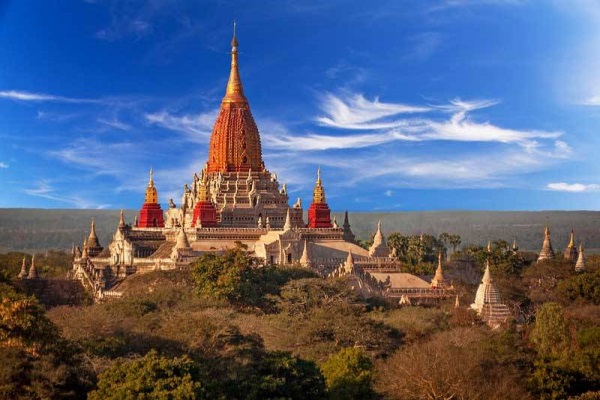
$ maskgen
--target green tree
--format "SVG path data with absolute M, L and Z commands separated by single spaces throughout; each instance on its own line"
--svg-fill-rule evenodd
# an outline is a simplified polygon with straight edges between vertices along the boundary
M 92 375 L 78 347 L 62 338 L 58 329 L 46 316 L 44 310 L 33 297 L 28 297 L 15 291 L 12 287 L 0 283 L 0 361 L 0 398 L 20 399 L 49 398 L 75 399 L 84 397 L 92 382 Z
M 336 400 L 371 399 L 377 398 L 372 386 L 374 380 L 373 371 L 373 365 L 370 360 L 360 348 L 345 348 L 328 359 L 322 366 L 322 371 L 325 376 L 331 397 Z
M 449 238 L 449 242 L 453 249 L 453 253 L 456 253 L 457 249 L 460 245 L 462 241 L 461 236 L 456 234 L 451 234 Z
M 120 399 L 170 399 L 177 400 L 206 398 L 205 393 L 199 380 L 199 374 L 197 366 L 189 357 L 171 358 L 161 357 L 153 350 L 141 358 L 129 361 L 117 360 L 113 366 L 100 374 L 97 389 L 91 392 L 88 397 L 91 400 Z
M 325 379 L 314 362 L 303 360 L 292 356 L 286 352 L 268 352 L 265 357 L 255 366 L 256 376 L 246 381 L 241 384 L 243 398 L 248 400 L 287 399 L 291 400 L 312 399 L 318 400 L 326 398 L 326 390 Z
M 587 272 L 573 276 L 567 279 L 562 280 L 558 283 L 557 290 L 562 299 L 566 301 L 576 301 L 592 303 L 597 305 L 600 304 L 600 270 L 596 270 L 595 272 Z
M 562 306 L 556 303 L 549 302 L 541 305 L 537 310 L 536 321 L 531 336 L 531 340 L 536 346 L 537 351 L 542 357 L 562 355 L 567 349 L 569 345 L 569 332 L 565 320 Z
M 397 232 L 394 232 L 388 236 L 387 241 L 389 247 L 396 250 L 396 254 L 400 260 L 407 262 L 407 256 L 408 252 L 409 238 L 406 236 L 404 236 Z
M 258 275 L 264 275 L 266 270 L 274 267 L 264 267 L 263 271 L 258 271 L 257 260 L 248 256 L 241 246 L 227 250 L 224 254 L 208 253 L 201 256 L 193 265 L 193 274 L 196 290 L 202 297 L 226 300 L 238 305 L 258 305 L 260 299 L 259 288 L 253 284 L 258 279 Z

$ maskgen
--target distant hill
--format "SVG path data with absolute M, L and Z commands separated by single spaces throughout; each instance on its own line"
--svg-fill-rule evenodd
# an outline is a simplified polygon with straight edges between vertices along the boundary
M 441 211 L 437 212 L 398 212 L 388 213 L 362 212 L 350 213 L 350 224 L 358 239 L 367 239 L 375 230 L 378 219 L 382 220 L 384 235 L 397 231 L 405 235 L 425 233 L 436 235 L 445 232 L 460 234 L 463 244 L 485 244 L 489 240 L 503 239 L 510 242 L 515 238 L 522 250 L 538 251 L 541 246 L 544 225 L 549 221 L 554 249 L 563 251 L 567 243 L 570 229 L 575 228 L 577 241 L 582 240 L 588 252 L 600 252 L 600 212 L 590 211 L 549 211 L 537 212 L 517 211 L 513 212 L 459 211 Z M 88 236 L 91 218 L 95 217 L 98 236 L 102 245 L 107 245 L 118 224 L 119 210 L 0 209 L 0 253 L 13 250 L 36 251 L 51 249 L 70 249 L 73 243 L 81 243 L 84 236 Z M 126 221 L 131 222 L 137 210 L 125 210 Z M 341 226 L 343 220 L 343 212 L 333 212 Z

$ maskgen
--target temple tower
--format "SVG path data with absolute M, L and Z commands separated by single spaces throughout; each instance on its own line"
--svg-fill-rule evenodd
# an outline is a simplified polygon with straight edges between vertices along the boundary
M 247 98 L 245 97 L 238 67 L 238 43 L 234 24 L 234 32 L 231 44 L 231 63 L 230 74 L 225 95 L 222 101 L 220 110 L 211 135 L 208 162 L 208 172 L 215 172 L 260 171 L 264 170 L 259 132 L 251 112 Z
M 446 282 L 442 269 L 442 253 L 441 248 L 438 252 L 438 266 L 435 272 L 435 274 L 431 282 L 431 286 L 434 288 L 441 288 L 445 286 L 446 286 Z
M 382 233 L 381 224 L 381 219 L 378 222 L 377 230 L 375 234 L 373 243 L 369 249 L 369 257 L 388 257 L 390 253 L 389 249 L 385 243 L 385 239 Z
M 509 319 L 512 315 L 508 306 L 502 303 L 500 293 L 491 279 L 489 256 L 486 261 L 486 266 L 482 281 L 478 288 L 474 302 L 470 307 L 478 313 L 482 320 L 492 327 L 496 327 Z
M 355 236 L 352 231 L 351 228 L 349 221 L 348 215 L 348 211 L 346 209 L 344 216 L 344 220 L 342 228 L 343 228 L 343 235 L 342 237 L 345 241 L 354 243 L 353 242 L 355 241 Z
M 555 254 L 553 250 L 550 238 L 550 231 L 548 225 L 546 225 L 544 235 L 544 239 L 542 248 L 538 257 L 537 262 L 543 261 L 544 260 L 553 259 L 555 258 Z
M 208 192 L 206 176 L 206 171 L 203 171 L 202 177 L 199 185 L 198 194 L 194 210 L 192 224 L 193 227 L 213 227 L 218 226 L 217 217 L 217 211 L 215 206 L 208 198 Z
M 308 211 L 308 228 L 330 228 L 333 226 L 331 221 L 330 210 L 326 201 L 325 192 L 321 181 L 320 166 L 317 172 L 317 179 L 313 193 L 313 201 Z
M 158 194 L 153 181 L 153 171 L 151 168 L 150 172 L 150 176 L 147 188 L 146 187 L 145 201 L 142 207 L 137 225 L 137 227 L 144 228 L 158 227 L 162 228 L 164 225 L 163 212 L 158 201 Z
M 213 204 L 216 210 L 216 223 L 207 204 L 199 206 L 197 212 L 193 205 L 183 210 L 187 220 L 194 221 L 193 226 L 212 226 L 249 228 L 256 228 L 260 220 L 262 226 L 268 219 L 270 228 L 281 229 L 285 222 L 289 199 L 285 183 L 280 190 L 277 174 L 267 171 L 263 161 L 260 134 L 252 115 L 248 101 L 245 95 L 239 71 L 238 60 L 238 42 L 234 26 L 234 32 L 231 44 L 231 61 L 229 78 L 220 109 L 211 134 L 208 158 L 202 180 L 195 179 L 190 192 L 197 193 L 204 189 L 200 186 L 205 185 L 207 200 Z M 291 220 L 294 227 L 304 226 L 303 211 L 299 203 L 291 211 Z M 201 223 L 196 223 L 199 216 Z
M 100 253 L 103 249 L 99 242 L 96 232 L 95 225 L 95 221 L 92 217 L 91 223 L 90 234 L 88 238 L 87 243 L 88 253 L 90 257 L 94 257 Z
M 575 268 L 575 271 L 580 272 L 584 271 L 586 267 L 584 251 L 583 245 L 581 244 L 580 243 L 579 249 L 578 256 Z
M 564 254 L 564 259 L 570 261 L 574 263 L 577 261 L 578 257 L 578 253 L 577 248 L 575 244 L 574 232 L 572 228 L 570 235 L 570 239 L 569 243 L 566 248 Z
M 28 272 L 26 266 L 26 259 L 27 258 L 23 257 L 22 264 L 20 272 L 18 276 L 18 278 L 24 279 L 27 278 Z
M 31 264 L 27 278 L 28 279 L 38 279 L 39 277 L 37 269 L 35 265 L 35 255 L 32 256 Z

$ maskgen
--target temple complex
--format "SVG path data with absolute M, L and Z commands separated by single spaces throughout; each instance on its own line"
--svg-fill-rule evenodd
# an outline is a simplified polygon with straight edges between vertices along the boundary
M 92 219 L 89 236 L 85 238 L 82 247 L 73 247 L 73 277 L 82 281 L 93 292 L 96 299 L 119 295 L 118 285 L 130 275 L 156 270 L 185 269 L 202 254 L 235 247 L 236 242 L 245 245 L 250 253 L 267 264 L 281 265 L 297 263 L 327 276 L 340 265 L 348 262 L 347 254 L 360 258 L 360 270 L 395 264 L 387 246 L 379 222 L 373 244 L 368 251 L 357 245 L 346 211 L 342 228 L 334 220 L 327 202 L 321 168 L 317 169 L 312 199 L 305 222 L 302 199 L 298 198 L 291 207 L 286 183 L 280 184 L 276 173 L 268 170 L 263 160 L 260 133 L 252 115 L 249 102 L 244 92 L 238 64 L 238 42 L 235 34 L 231 42 L 231 60 L 228 83 L 210 138 L 207 161 L 191 178 L 191 182 L 184 185 L 180 205 L 172 199 L 164 211 L 159 202 L 159 190 L 156 186 L 151 168 L 143 204 L 133 223 L 128 223 L 122 211 L 110 244 L 104 248 L 100 243 Z

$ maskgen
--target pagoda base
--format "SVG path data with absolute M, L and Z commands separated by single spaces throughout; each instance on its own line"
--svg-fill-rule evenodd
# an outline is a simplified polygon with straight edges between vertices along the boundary
M 138 227 L 145 228 L 159 227 L 162 228 L 164 227 L 164 223 L 163 212 L 159 204 L 155 203 L 153 204 L 145 203 L 140 211 L 140 217 L 138 223 Z
M 321 203 L 312 203 L 308 211 L 308 228 L 331 228 L 333 227 L 330 216 L 330 210 L 327 204 Z
M 195 204 L 192 225 L 194 227 L 217 227 L 218 225 L 216 207 L 210 202 L 199 202 Z

